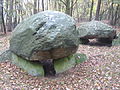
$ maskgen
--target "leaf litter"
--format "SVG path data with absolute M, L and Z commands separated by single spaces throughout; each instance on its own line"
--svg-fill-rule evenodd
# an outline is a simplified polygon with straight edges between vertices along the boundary
M 78 51 L 77 52 L 79 53 L 83 53 L 87 55 L 88 58 L 89 59 L 84 62 L 80 64 L 79 64 L 63 73 L 59 74 L 54 77 L 34 77 L 29 75 L 24 71 L 18 67 L 12 64 L 8 61 L 3 63 L 0 63 L 0 89 L 3 90 L 78 90 L 76 89 L 85 90 L 120 90 L 120 46 L 112 46 L 112 47 L 97 45 L 93 42 L 95 42 L 95 40 L 91 40 L 91 43 L 92 41 L 93 45 L 79 45 Z M 0 52 L 8 48 L 9 48 L 9 37 L 10 35 L 4 37 L 0 37 Z

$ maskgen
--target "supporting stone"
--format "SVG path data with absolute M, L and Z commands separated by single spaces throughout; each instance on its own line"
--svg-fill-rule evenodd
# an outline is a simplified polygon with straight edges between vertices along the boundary
M 12 60 L 13 64 L 14 64 L 26 71 L 27 73 L 33 76 L 44 76 L 44 70 L 42 65 L 38 62 L 32 62 L 24 59 L 18 56 L 13 53 L 12 54 Z
M 61 73 L 75 66 L 76 62 L 76 61 L 73 55 L 63 58 L 59 59 L 53 61 L 54 64 L 54 68 L 56 72 L 56 74 Z

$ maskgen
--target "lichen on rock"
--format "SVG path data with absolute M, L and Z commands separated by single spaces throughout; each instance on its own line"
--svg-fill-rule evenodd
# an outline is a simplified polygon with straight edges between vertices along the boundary
M 79 43 L 78 44 L 78 39 L 77 34 L 78 36 L 78 30 L 77 32 L 76 27 L 74 19 L 68 15 L 65 14 L 60 12 L 54 11 L 44 11 L 31 16 L 23 21 L 17 26 L 13 32 L 10 42 L 10 50 L 19 56 L 28 60 L 34 60 L 30 58 L 36 54 L 40 54 L 37 56 L 42 57 L 41 54 L 42 56 L 44 52 L 47 53 L 46 58 L 42 58 L 42 60 L 49 59 L 54 59 L 50 53 L 51 53 L 51 50 L 56 49 L 62 48 L 62 54 L 64 50 L 64 52 L 66 52 L 66 48 L 77 47 Z M 67 53 L 69 55 L 65 55 L 65 53 L 63 56 L 55 58 L 55 59 L 64 57 L 72 54 L 74 53 L 76 53 L 69 50 Z M 51 56 L 47 58 L 48 55 L 50 55 Z M 39 57 L 37 60 L 41 60 Z M 56 55 L 58 54 L 57 52 Z

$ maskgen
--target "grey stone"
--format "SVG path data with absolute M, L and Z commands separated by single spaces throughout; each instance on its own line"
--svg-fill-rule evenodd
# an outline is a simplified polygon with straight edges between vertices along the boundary
M 30 75 L 35 76 L 44 76 L 44 70 L 42 65 L 38 62 L 34 62 L 26 60 L 20 57 L 13 53 L 12 54 L 12 63 L 16 65 L 21 68 Z
M 74 56 L 76 61 L 76 65 L 77 64 L 81 63 L 87 60 L 87 56 L 85 54 L 81 53 L 75 53 Z
M 54 70 L 55 68 L 56 74 L 58 74 L 64 72 L 67 70 L 68 70 L 76 65 L 85 61 L 86 59 L 87 61 L 87 56 L 84 54 L 78 53 L 76 53 L 74 54 L 64 58 L 58 59 L 53 61 L 54 65 Z
M 75 66 L 76 65 L 76 61 L 74 56 L 72 55 L 70 56 L 56 60 L 53 61 L 54 65 L 54 68 L 56 72 L 56 74 L 64 72 L 69 69 Z
M 5 50 L 1 52 L 0 55 L 0 62 L 4 62 L 12 60 L 11 59 L 11 51 L 9 50 Z
M 30 60 L 38 60 L 55 59 L 62 58 L 70 55 L 76 52 L 79 41 L 77 35 L 78 35 L 78 31 L 76 29 L 75 20 L 74 22 L 73 18 L 63 13 L 55 11 L 45 11 L 36 14 L 23 21 L 17 26 L 13 32 L 10 42 L 10 50 L 17 55 L 20 56 L 25 59 Z
M 112 43 L 113 46 L 119 46 L 120 44 L 120 33 L 119 33 L 116 39 L 113 40 Z
M 106 24 L 99 21 L 96 21 L 92 20 L 94 21 L 82 23 L 77 29 L 79 32 L 79 36 L 80 38 L 89 39 L 94 39 L 94 38 L 98 39 L 101 38 L 99 39 L 103 38 L 104 40 L 104 38 L 109 40 L 113 40 L 116 36 L 116 30 L 110 26 Z

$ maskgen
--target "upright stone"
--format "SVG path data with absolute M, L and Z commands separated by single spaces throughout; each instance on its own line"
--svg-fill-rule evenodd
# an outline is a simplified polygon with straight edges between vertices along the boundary
M 44 70 L 42 65 L 38 62 L 32 62 L 24 59 L 20 57 L 13 53 L 12 54 L 12 63 L 16 65 L 26 71 L 29 75 L 36 76 L 44 76 Z
M 61 73 L 75 66 L 76 62 L 76 61 L 73 55 L 70 56 L 56 60 L 54 60 L 53 64 L 54 62 L 54 66 L 56 73 L 56 74 Z

